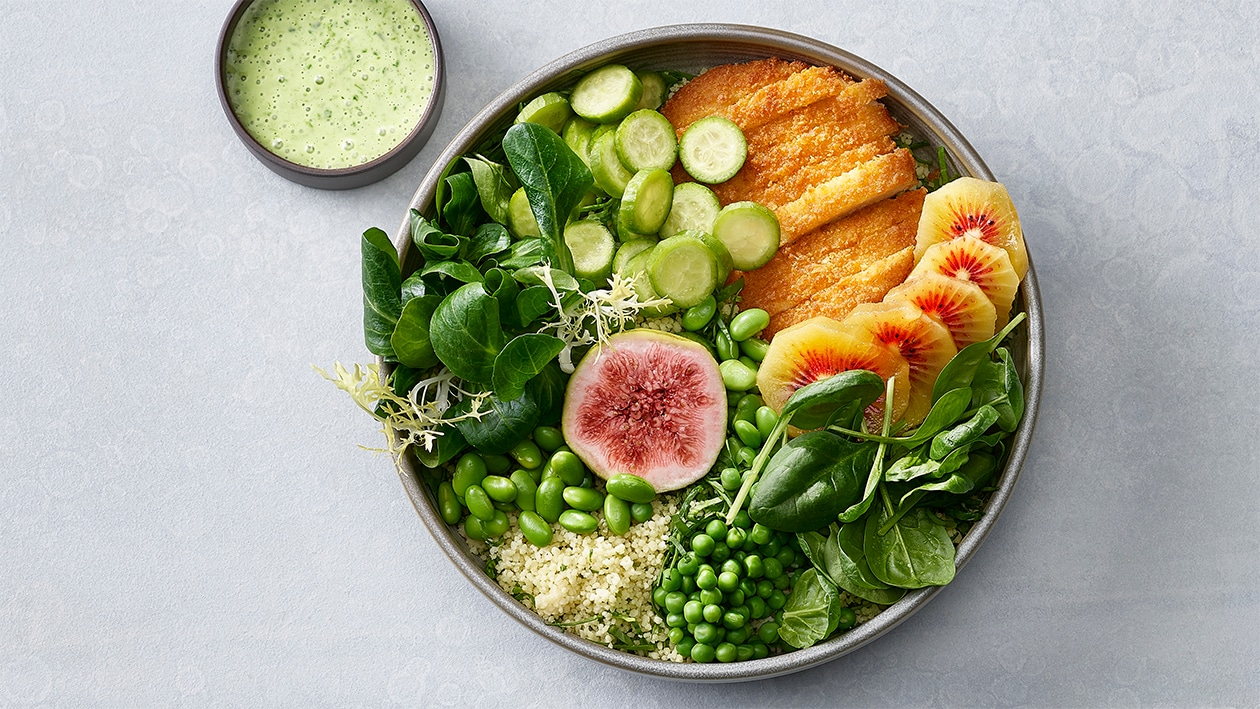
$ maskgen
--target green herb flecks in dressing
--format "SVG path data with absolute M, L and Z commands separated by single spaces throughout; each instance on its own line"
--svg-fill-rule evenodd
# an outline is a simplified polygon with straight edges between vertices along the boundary
M 418 9 L 408 0 L 257 0 L 246 10 L 229 40 L 224 76 L 229 103 L 248 132 L 262 145 L 281 158 L 303 166 L 325 169 L 353 167 L 374 160 L 401 143 L 417 124 L 433 93 L 435 69 L 433 44 Z

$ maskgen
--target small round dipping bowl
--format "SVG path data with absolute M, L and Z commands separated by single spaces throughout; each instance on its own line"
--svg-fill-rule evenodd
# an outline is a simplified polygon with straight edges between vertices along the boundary
M 416 122 L 402 139 L 378 157 L 362 163 L 339 168 L 320 168 L 299 164 L 281 156 L 271 150 L 248 131 L 229 98 L 228 82 L 225 75 L 233 34 L 253 4 L 274 0 L 237 0 L 221 29 L 215 57 L 215 81 L 221 106 L 237 136 L 249 151 L 269 169 L 291 181 L 311 187 L 334 190 L 357 188 L 379 181 L 399 170 L 416 156 L 433 132 L 441 113 L 444 96 L 444 62 L 438 33 L 430 15 L 420 0 L 408 0 L 418 13 L 433 49 L 433 90 L 424 98 L 425 104 Z

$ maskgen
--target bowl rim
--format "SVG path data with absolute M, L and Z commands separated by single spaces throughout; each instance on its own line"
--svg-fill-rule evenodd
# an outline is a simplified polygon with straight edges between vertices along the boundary
M 725 23 L 698 23 L 661 26 L 613 36 L 570 52 L 532 72 L 490 102 L 466 124 L 436 160 L 414 194 L 408 210 L 429 207 L 446 166 L 474 147 L 479 136 L 510 114 L 523 100 L 576 73 L 610 61 L 609 55 L 622 55 L 677 43 L 714 43 L 739 46 L 740 51 L 764 50 L 764 55 L 800 59 L 811 63 L 833 65 L 856 77 L 882 79 L 890 88 L 884 104 L 900 109 L 901 115 L 919 119 L 936 144 L 946 147 L 955 170 L 982 179 L 996 179 L 977 152 L 945 116 L 895 76 L 856 55 L 816 39 L 777 29 Z M 513 619 L 557 645 L 596 662 L 630 672 L 673 680 L 703 682 L 735 682 L 769 678 L 805 670 L 856 650 L 899 625 L 946 587 L 931 587 L 912 591 L 868 622 L 809 648 L 760 659 L 724 664 L 679 663 L 655 660 L 605 647 L 552 627 L 498 586 L 473 559 L 461 540 L 438 516 L 419 481 L 417 469 L 409 456 L 394 456 L 399 476 L 416 510 L 436 542 L 474 587 Z M 1029 449 L 1040 400 L 1044 366 L 1044 323 L 1038 285 L 1030 253 L 1028 271 L 1018 291 L 1028 318 L 1022 329 L 1027 333 L 1022 367 L 1025 375 L 1025 414 L 1015 434 L 998 489 L 992 495 L 983 514 L 957 548 L 956 563 L 960 572 L 992 529 L 1012 493 Z M 405 216 L 393 240 L 404 264 L 410 250 L 409 221 Z
M 368 162 L 343 168 L 316 168 L 295 163 L 272 152 L 251 135 L 236 114 L 228 98 L 224 76 L 224 67 L 232 34 L 249 6 L 262 0 L 236 0 L 220 30 L 214 60 L 215 84 L 220 105 L 234 132 L 250 153 L 272 171 L 293 182 L 322 189 L 352 189 L 376 182 L 396 172 L 413 159 L 424 146 L 436 127 L 443 107 L 445 95 L 445 63 L 437 28 L 429 12 L 420 0 L 407 0 L 420 15 L 433 47 L 434 63 L 434 84 L 428 101 L 415 124 L 405 137 L 390 150 Z

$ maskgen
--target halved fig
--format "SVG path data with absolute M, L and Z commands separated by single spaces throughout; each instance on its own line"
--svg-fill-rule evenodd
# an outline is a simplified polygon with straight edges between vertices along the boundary
M 619 473 L 634 474 L 650 482 L 658 492 L 680 489 L 703 477 L 714 464 L 725 440 L 727 409 L 726 392 L 715 360 L 704 346 L 676 335 L 645 329 L 636 329 L 612 336 L 604 347 L 593 347 L 577 366 L 568 384 L 562 419 L 563 434 L 569 447 L 594 473 L 605 479 Z

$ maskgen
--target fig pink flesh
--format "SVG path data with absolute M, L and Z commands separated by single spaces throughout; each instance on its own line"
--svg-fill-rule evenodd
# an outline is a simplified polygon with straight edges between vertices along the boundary
M 703 477 L 713 465 L 725 440 L 727 396 L 715 361 L 703 346 L 670 334 L 640 329 L 613 336 L 603 349 L 592 349 L 578 366 L 569 382 L 562 421 L 566 442 L 594 473 L 606 478 L 619 473 L 635 474 L 651 482 L 658 493 L 681 488 Z

